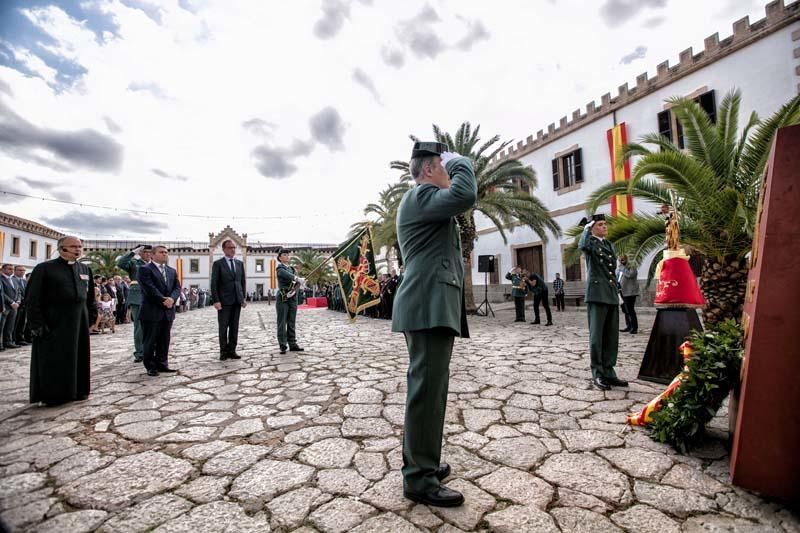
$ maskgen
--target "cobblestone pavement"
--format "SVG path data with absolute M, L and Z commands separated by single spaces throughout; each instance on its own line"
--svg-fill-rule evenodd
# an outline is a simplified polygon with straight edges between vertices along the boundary
M 497 318 L 472 318 L 473 340 L 457 340 L 452 364 L 444 452 L 453 472 L 448 485 L 465 493 L 466 505 L 453 509 L 428 508 L 403 499 L 400 472 L 406 360 L 403 336 L 390 333 L 388 321 L 362 319 L 352 326 L 339 314 L 323 310 L 300 311 L 298 322 L 304 353 L 279 355 L 275 340 L 274 307 L 253 304 L 243 312 L 239 361 L 218 361 L 214 311 L 206 309 L 177 316 L 170 362 L 180 374 L 149 379 L 131 360 L 131 327 L 122 325 L 116 334 L 93 337 L 93 390 L 90 400 L 56 408 L 20 408 L 27 398 L 28 349 L 4 352 L 1 357 L 0 452 L 0 507 L 3 519 L 14 531 L 203 533 L 283 531 L 353 532 L 468 531 L 549 532 L 800 531 L 800 521 L 788 509 L 730 485 L 723 431 L 727 419 L 715 418 L 716 438 L 686 457 L 652 441 L 643 430 L 625 431 L 625 413 L 639 408 L 661 390 L 661 386 L 632 380 L 629 388 L 602 392 L 589 388 L 585 314 L 572 311 L 555 314 L 555 327 L 513 324 L 510 309 L 499 310 Z M 649 331 L 644 328 L 639 336 L 622 336 L 619 375 L 634 380 Z

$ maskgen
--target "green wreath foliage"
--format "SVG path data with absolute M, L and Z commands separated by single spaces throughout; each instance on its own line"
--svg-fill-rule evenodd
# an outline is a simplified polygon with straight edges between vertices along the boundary
M 730 319 L 713 326 L 707 331 L 694 331 L 690 339 L 696 351 L 688 363 L 688 375 L 672 397 L 668 399 L 661 409 L 652 415 L 652 422 L 647 426 L 652 438 L 660 442 L 668 443 L 685 453 L 690 444 L 703 432 L 705 426 L 714 416 L 733 387 L 739 380 L 743 349 L 742 331 L 739 325 Z

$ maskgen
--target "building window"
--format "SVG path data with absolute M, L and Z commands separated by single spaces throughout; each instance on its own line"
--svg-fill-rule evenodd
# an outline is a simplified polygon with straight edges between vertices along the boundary
M 198 273 L 199 271 L 199 259 L 190 259 L 190 273 Z
M 582 277 L 581 267 L 580 262 L 580 258 L 571 264 L 564 264 L 565 276 L 565 281 L 581 281 Z
M 50 259 L 50 258 L 52 254 L 52 245 L 48 243 L 46 243 L 45 246 L 45 260 Z
M 29 255 L 31 259 L 36 259 L 38 250 L 37 251 L 38 245 L 37 241 L 31 240 L 29 246 Z
M 11 255 L 14 256 L 19 256 L 20 254 L 20 238 L 15 236 L 13 238 L 12 236 L 11 251 Z
M 659 134 L 675 144 L 680 149 L 684 149 L 685 145 L 682 127 L 678 121 L 676 116 L 671 109 L 667 109 L 657 114 L 657 119 Z M 693 99 L 707 113 L 712 124 L 716 124 L 716 115 L 715 92 L 712 90 L 703 93 Z
M 255 272 L 260 273 L 264 272 L 264 259 L 256 259 L 255 262 Z
M 556 158 L 552 160 L 553 184 L 554 190 L 565 189 L 576 186 L 584 181 L 582 167 L 582 149 L 580 148 Z
M 517 178 L 513 178 L 512 183 L 515 189 L 515 190 L 530 194 L 530 188 L 527 182 L 521 179 Z

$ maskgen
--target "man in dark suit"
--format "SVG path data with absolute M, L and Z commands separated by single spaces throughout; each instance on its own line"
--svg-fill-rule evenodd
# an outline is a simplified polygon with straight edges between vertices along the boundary
M 464 269 L 460 236 L 455 217 L 473 207 L 477 196 L 477 184 L 471 160 L 454 153 L 448 153 L 444 144 L 417 142 L 414 147 L 409 167 L 416 186 L 405 193 L 399 205 L 397 216 L 397 236 L 405 268 L 405 277 L 396 292 L 393 314 L 392 331 L 404 333 L 409 355 L 409 360 L 403 442 L 403 461 L 404 495 L 411 500 L 433 506 L 451 507 L 464 504 L 463 494 L 440 484 L 449 474 L 450 466 L 440 463 L 443 429 L 448 392 L 449 366 L 455 337 L 469 337 L 464 301 Z
M 10 264 L 3 264 L 0 276 L 0 284 L 2 284 L 2 295 L 5 305 L 5 319 L 2 330 L 3 344 L 4 348 L 16 348 L 19 346 L 15 341 L 14 335 L 16 323 L 17 311 L 21 303 L 20 292 L 13 278 L 14 266 Z
M 25 277 L 26 268 L 21 265 L 17 265 L 14 269 L 14 276 L 13 280 L 19 289 L 21 306 L 17 309 L 17 314 L 15 330 L 15 336 L 16 344 L 23 346 L 30 344 L 29 329 L 27 323 L 26 303 L 25 296 L 27 284 Z
M 221 244 L 225 256 L 213 262 L 211 278 L 211 301 L 218 313 L 220 353 L 220 360 L 241 358 L 236 352 L 240 313 L 247 304 L 245 300 L 246 281 L 245 270 L 243 262 L 235 258 L 236 246 L 232 240 L 228 239 Z
M 168 352 L 170 340 L 170 333 L 175 314 L 175 304 L 179 296 L 180 289 L 176 270 L 167 265 L 168 251 L 164 245 L 153 246 L 152 262 L 143 266 L 137 270 L 138 281 L 143 293 L 143 299 L 140 311 L 140 317 L 143 333 L 143 362 L 149 376 L 158 376 L 160 372 L 176 372 L 168 366 Z

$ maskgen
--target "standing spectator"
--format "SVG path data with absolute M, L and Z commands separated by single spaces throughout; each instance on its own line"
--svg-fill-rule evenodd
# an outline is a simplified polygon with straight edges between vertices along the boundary
M 26 268 L 21 265 L 17 265 L 14 269 L 14 281 L 20 293 L 20 306 L 17 310 L 17 315 L 14 336 L 17 345 L 24 346 L 30 344 L 30 339 L 29 330 L 27 322 L 26 297 L 25 299 L 27 284 L 25 277 Z
M 548 299 L 549 299 L 548 290 L 544 280 L 538 273 L 530 273 L 528 276 L 528 286 L 534 294 L 534 301 L 533 305 L 534 311 L 534 320 L 531 324 L 540 324 L 540 317 L 539 308 L 540 304 L 543 305 L 546 315 L 547 321 L 545 325 L 550 327 L 552 324 L 552 317 Z
M 4 348 L 15 348 L 19 347 L 14 338 L 16 324 L 17 312 L 21 302 L 20 291 L 14 279 L 14 266 L 10 264 L 3 264 L 0 276 L 0 282 L 2 285 L 2 296 L 4 300 L 6 313 L 2 330 L 3 344 Z
M 512 295 L 515 306 L 515 322 L 525 322 L 525 300 L 527 293 L 526 278 L 522 276 L 522 269 L 518 266 L 514 266 L 511 271 L 506 274 L 505 278 L 511 281 L 512 285 Z
M 638 334 L 638 320 L 635 309 L 636 298 L 639 294 L 638 273 L 637 269 L 629 265 L 625 255 L 621 255 L 618 260 L 620 265 L 617 269 L 617 279 L 619 283 L 621 295 L 623 300 L 622 307 L 626 324 L 626 328 L 619 331 L 634 334 Z
M 190 310 L 193 310 L 197 308 L 198 297 L 197 290 L 196 288 L 192 288 L 190 291 Z
M 113 277 L 111 277 L 105 282 L 106 292 L 110 294 L 115 316 L 116 316 L 117 298 L 117 290 L 116 283 Z
M 180 291 L 176 270 L 167 265 L 168 257 L 168 250 L 164 245 L 153 246 L 153 254 L 151 262 L 138 270 L 138 278 L 143 294 L 141 317 L 144 341 L 143 362 L 149 377 L 158 376 L 160 372 L 167 373 L 175 372 L 168 364 L 168 353 L 170 341 L 170 332 L 175 316 L 175 311 L 174 307 Z
M 240 312 L 247 304 L 245 300 L 246 276 L 243 262 L 235 258 L 236 250 L 236 244 L 228 238 L 222 244 L 224 256 L 213 263 L 211 278 L 211 301 L 218 314 L 220 360 L 233 359 L 242 359 L 236 352 L 238 341 L 238 335 Z
M 98 322 L 97 326 L 100 333 L 104 335 L 106 327 L 110 329 L 112 333 L 115 333 L 115 320 L 114 313 L 115 311 L 112 300 L 109 293 L 102 295 L 101 300 L 98 304 Z
M 553 282 L 553 288 L 554 292 L 557 311 L 564 311 L 565 305 L 564 280 L 560 277 L 560 273 L 556 273 L 555 278 Z
M 114 278 L 117 295 L 116 310 L 115 308 L 116 316 L 116 324 L 123 324 L 125 321 L 126 310 L 127 294 L 128 289 L 121 276 L 117 275 Z
M 82 256 L 82 241 L 75 236 L 64 236 L 57 243 L 59 258 L 41 263 L 34 268 L 27 289 L 27 309 L 33 341 L 31 357 L 30 401 L 53 405 L 87 398 L 90 391 L 90 349 L 89 328 L 96 318 L 95 291 L 91 283 L 92 273 L 88 266 L 77 261 Z

